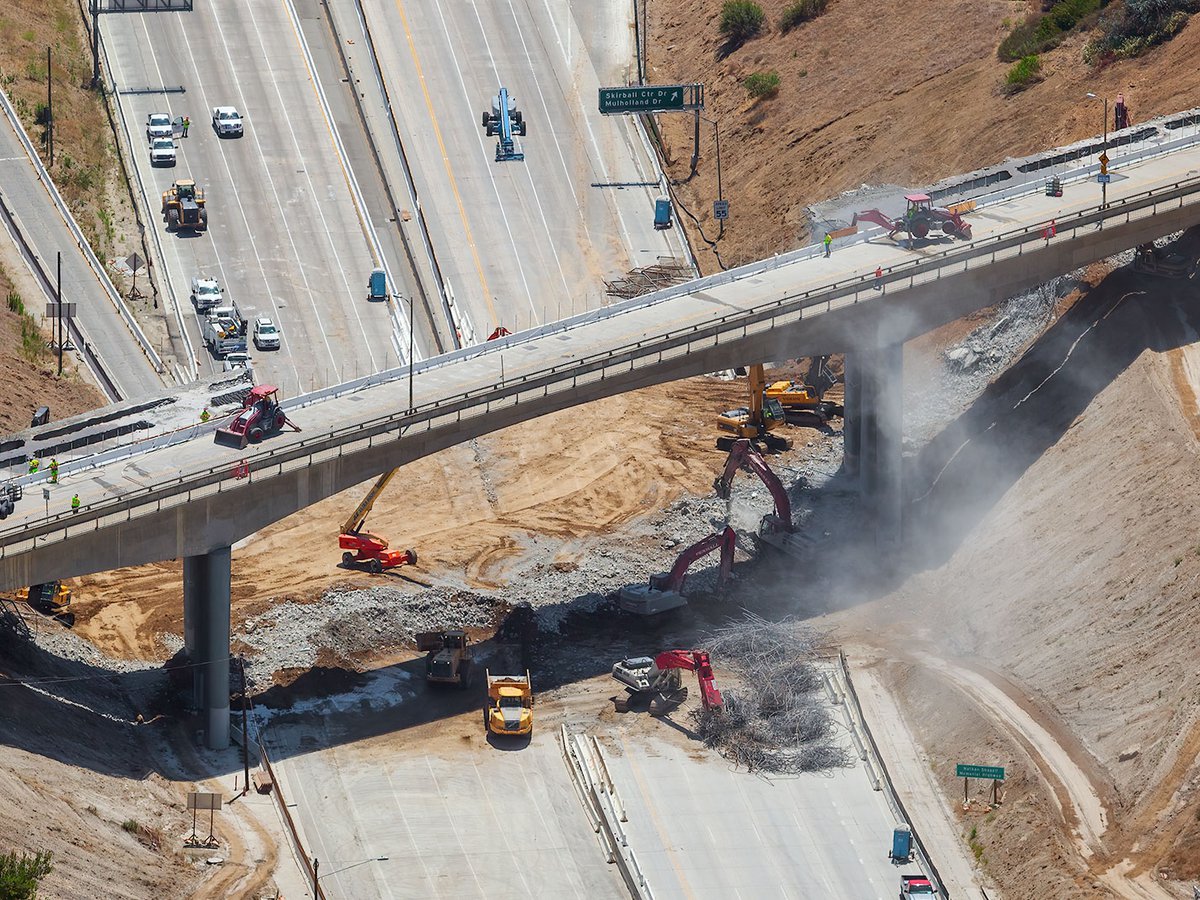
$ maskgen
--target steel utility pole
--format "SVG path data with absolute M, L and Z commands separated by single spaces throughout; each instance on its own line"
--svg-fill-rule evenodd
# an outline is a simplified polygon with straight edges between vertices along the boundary
M 48 45 L 47 50 L 47 110 L 46 114 L 47 122 L 47 133 L 49 166 L 53 168 L 54 158 L 54 150 L 53 127 L 54 121 L 52 101 L 52 79 L 51 70 L 52 66 L 51 49 Z
M 61 251 L 57 251 L 56 307 L 57 315 L 58 355 L 58 377 L 63 375 L 63 356 L 64 330 L 62 312 L 62 297 L 61 293 L 62 283 L 61 260 Z

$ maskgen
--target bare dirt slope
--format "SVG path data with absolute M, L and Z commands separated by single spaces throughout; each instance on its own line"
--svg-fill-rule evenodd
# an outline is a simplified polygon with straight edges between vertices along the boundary
M 993 877 L 1014 897 L 1031 872 L 1067 859 L 1078 889 L 1096 890 L 1115 866 L 1126 876 L 1198 878 L 1196 768 L 1200 682 L 1194 663 L 1200 642 L 1192 623 L 1200 586 L 1200 547 L 1194 526 L 1200 491 L 1197 475 L 1196 382 L 1190 376 L 1199 316 L 1193 283 L 1135 279 L 1128 270 L 1117 270 L 1079 300 L 1025 357 L 911 461 L 910 543 L 899 567 L 914 574 L 897 587 L 882 587 L 883 597 L 846 612 L 847 630 L 890 648 L 888 654 L 908 661 L 897 681 L 901 696 L 913 698 L 915 684 L 941 682 L 930 701 L 910 711 L 951 797 L 962 788 L 952 777 L 953 757 L 978 754 L 950 711 L 963 706 L 986 710 L 1017 771 L 1039 773 L 1047 794 L 1018 815 L 1047 818 L 1036 803 L 1049 800 L 1063 836 L 1030 847 L 1005 808 L 977 825 Z M 1050 735 L 1056 748 L 1048 752 L 1013 715 L 983 701 L 960 672 L 981 670 Z M 1088 788 L 1071 787 L 1080 772 L 1103 807 L 1097 815 L 1086 814 Z M 953 661 L 945 671 L 916 657 L 923 653 Z M 871 598 L 882 589 L 858 584 L 859 598 Z
M 706 117 L 720 123 L 723 194 L 731 203 L 731 215 L 719 247 L 725 265 L 740 264 L 807 242 L 806 206 L 866 183 L 927 184 L 947 176 L 1101 132 L 1104 108 L 1085 93 L 1112 98 L 1124 91 L 1135 121 L 1195 106 L 1200 79 L 1200 19 L 1193 20 L 1175 39 L 1144 57 L 1094 71 L 1079 60 L 1085 36 L 1075 35 L 1043 58 L 1044 82 L 1010 98 L 999 91 L 1008 67 L 995 56 L 1001 39 L 1036 4 L 1003 0 L 950 0 L 940 3 L 866 3 L 861 0 L 832 0 L 825 15 L 783 35 L 776 27 L 787 0 L 760 0 L 772 29 L 719 61 L 721 0 L 682 0 L 650 4 L 649 82 L 706 84 Z M 717 196 L 712 127 L 703 124 L 698 176 L 688 180 L 693 140 L 692 120 L 686 115 L 661 115 L 672 177 L 681 181 L 680 195 L 710 237 L 716 237 L 711 202 Z M 782 82 L 777 97 L 753 103 L 740 83 L 751 72 L 777 70 Z M 703 268 L 715 271 L 717 261 L 685 219 Z

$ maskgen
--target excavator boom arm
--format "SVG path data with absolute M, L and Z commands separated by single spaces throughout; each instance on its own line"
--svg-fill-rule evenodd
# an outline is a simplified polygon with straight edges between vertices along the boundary
M 360 532 L 374 504 L 398 470 L 392 469 L 382 474 L 340 529 L 342 534 L 352 534 Z
M 669 650 L 655 656 L 654 665 L 658 670 L 683 669 L 696 672 L 700 688 L 702 704 L 707 710 L 721 710 L 723 706 L 723 698 L 716 684 L 708 652 L 697 650 Z
M 688 570 L 692 564 L 714 550 L 721 548 L 721 561 L 720 578 L 723 582 L 731 570 L 734 550 L 736 545 L 736 534 L 732 528 L 727 525 L 722 531 L 711 534 L 684 550 L 677 559 L 667 577 L 663 590 L 674 591 L 681 591 Z
M 735 442 L 730 452 L 722 475 L 714 481 L 714 488 L 718 496 L 725 500 L 729 498 L 733 479 L 737 471 L 743 467 L 757 475 L 767 488 L 773 499 L 776 516 L 787 531 L 792 532 L 792 521 L 789 497 L 782 484 L 750 440 L 742 439 Z

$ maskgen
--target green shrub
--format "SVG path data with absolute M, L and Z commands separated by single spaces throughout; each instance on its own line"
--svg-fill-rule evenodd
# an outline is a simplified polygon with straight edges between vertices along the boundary
M 21 296 L 14 291 L 10 291 L 7 296 L 7 306 L 10 311 L 24 316 L 25 310 Z
M 825 11 L 829 0 L 795 0 L 785 8 L 780 20 L 779 26 L 781 33 L 786 33 L 796 27 L 819 16 Z
M 1017 26 L 1001 43 L 998 50 L 999 57 L 1005 61 L 1016 61 L 1028 56 L 1052 49 L 1058 45 L 1069 32 L 1078 26 L 1107 4 L 1108 0 L 1060 0 L 1051 6 L 1045 14 L 1032 16 Z
M 774 70 L 764 72 L 754 72 L 743 81 L 743 85 L 752 98 L 756 100 L 764 99 L 775 95 L 778 91 L 781 81 L 778 72 Z
M 1034 54 L 1022 58 L 1011 67 L 1006 77 L 1006 88 L 1009 93 L 1015 93 L 1028 87 L 1041 80 L 1041 63 L 1038 55 Z
M 1101 35 L 1088 42 L 1083 54 L 1084 60 L 1090 64 L 1138 56 L 1155 46 L 1171 39 L 1187 24 L 1189 17 L 1200 9 L 1200 0 L 1127 0 L 1124 5 L 1103 18 L 1100 24 Z
M 752 0 L 726 0 L 722 8 L 720 27 L 720 33 L 725 36 L 731 45 L 739 45 L 760 33 L 765 23 L 765 15 L 761 7 Z
M 36 897 L 40 880 L 53 870 L 52 855 L 48 850 L 31 855 L 23 854 L 18 855 L 15 851 L 0 856 L 0 898 L 7 900 L 32 900 Z

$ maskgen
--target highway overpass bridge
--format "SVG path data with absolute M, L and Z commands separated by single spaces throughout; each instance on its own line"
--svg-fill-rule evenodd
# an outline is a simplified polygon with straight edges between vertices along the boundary
M 513 424 L 633 389 L 752 362 L 837 352 L 847 353 L 846 442 L 848 469 L 861 471 L 863 489 L 885 542 L 900 533 L 903 504 L 901 477 L 902 345 L 905 340 L 1096 260 L 1200 223 L 1200 148 L 1194 134 L 1115 156 L 1106 207 L 1085 163 L 1060 198 L 1045 196 L 1038 180 L 978 199 L 971 242 L 941 240 L 908 247 L 876 232 L 845 240 L 826 258 L 812 247 L 421 363 L 412 371 L 392 370 L 293 400 L 289 410 L 304 432 L 282 434 L 244 452 L 213 445 L 213 424 L 192 424 L 152 439 L 71 456 L 61 467 L 62 482 L 43 504 L 44 476 L 25 476 L 26 497 L 0 529 L 0 589 L 166 559 L 184 558 L 185 645 L 198 671 L 197 695 L 208 714 L 207 743 L 218 748 L 227 745 L 230 547 L 235 541 L 319 500 L 408 462 Z M 0 467 L 39 453 L 72 428 L 70 421 L 0 442 Z M 68 509 L 72 492 L 82 499 L 79 511 Z M 875 268 L 883 268 L 882 289 L 875 288 Z M 236 477 L 244 460 L 250 475 Z

